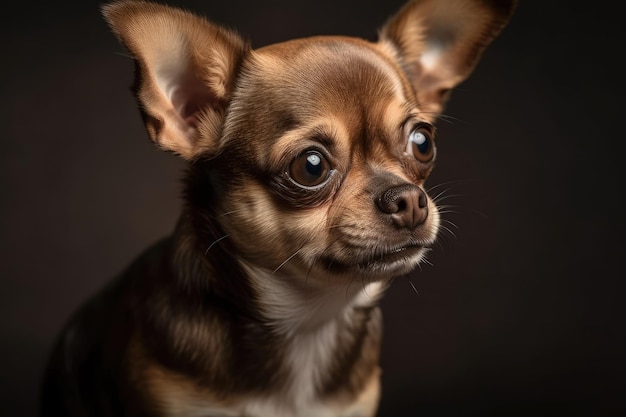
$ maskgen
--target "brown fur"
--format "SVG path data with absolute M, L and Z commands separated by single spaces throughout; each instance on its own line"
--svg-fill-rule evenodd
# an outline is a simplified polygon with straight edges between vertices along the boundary
M 188 415 L 281 416 L 305 415 L 374 416 L 379 398 L 381 315 L 376 302 L 393 278 L 414 268 L 435 239 L 440 218 L 436 206 L 422 188 L 435 163 L 434 125 L 449 90 L 469 75 L 483 51 L 504 26 L 514 7 L 514 1 L 446 0 L 413 0 L 387 22 L 377 43 L 346 37 L 317 37 L 291 41 L 253 50 L 234 33 L 187 12 L 147 2 L 125 1 L 104 6 L 105 18 L 136 61 L 137 77 L 134 88 L 149 136 L 155 144 L 190 161 L 185 180 L 185 206 L 174 234 L 145 253 L 112 285 L 84 306 L 66 327 L 52 356 L 44 388 L 42 415 L 93 416 L 184 416 Z M 424 146 L 411 141 L 418 131 L 427 140 Z

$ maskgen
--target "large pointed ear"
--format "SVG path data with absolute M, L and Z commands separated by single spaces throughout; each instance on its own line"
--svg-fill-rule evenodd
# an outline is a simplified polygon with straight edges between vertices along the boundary
M 143 1 L 120 1 L 103 6 L 102 11 L 111 28 L 133 57 L 136 65 L 136 79 L 134 88 L 150 138 L 162 148 L 176 153 L 189 160 L 216 152 L 225 111 L 228 106 L 238 69 L 248 49 L 240 37 L 228 30 L 182 10 Z
M 500 32 L 507 23 L 516 6 L 516 0 L 413 0 L 408 3 L 395 15 L 391 17 L 381 30 L 379 43 L 393 54 L 404 70 L 415 90 L 422 109 L 439 114 L 442 110 L 450 90 L 468 77 L 476 65 L 484 50 Z

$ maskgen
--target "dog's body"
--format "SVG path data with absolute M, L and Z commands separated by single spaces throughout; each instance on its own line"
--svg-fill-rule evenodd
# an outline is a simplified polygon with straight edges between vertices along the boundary
M 136 92 L 150 138 L 161 147 L 191 161 L 186 178 L 186 204 L 174 235 L 147 251 L 117 282 L 85 306 L 68 325 L 54 352 L 45 383 L 42 409 L 45 416 L 374 416 L 378 404 L 381 316 L 376 303 L 393 278 L 411 272 L 435 239 L 440 219 L 435 205 L 422 188 L 435 160 L 432 125 L 443 106 L 446 93 L 470 74 L 484 49 L 505 25 L 515 5 L 510 1 L 451 0 L 411 1 L 384 26 L 377 44 L 353 38 L 319 37 L 281 43 L 252 51 L 237 35 L 186 12 L 151 3 L 123 2 L 104 6 L 105 17 L 137 62 Z

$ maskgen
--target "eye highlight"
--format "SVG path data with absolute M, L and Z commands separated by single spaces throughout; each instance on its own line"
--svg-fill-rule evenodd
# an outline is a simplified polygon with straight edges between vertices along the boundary
M 425 163 L 432 160 L 434 155 L 434 144 L 432 138 L 432 130 L 424 126 L 416 126 L 409 134 L 406 152 L 414 157 L 421 162 Z
M 322 153 L 314 150 L 309 150 L 296 157 L 291 163 L 289 167 L 289 175 L 293 181 L 302 186 L 307 187 L 314 187 L 323 183 L 328 179 L 330 171 L 330 165 Z

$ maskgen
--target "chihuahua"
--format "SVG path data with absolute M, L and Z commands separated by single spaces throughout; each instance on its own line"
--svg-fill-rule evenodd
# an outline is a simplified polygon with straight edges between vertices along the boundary
M 288 41 L 254 50 L 234 32 L 181 9 L 143 1 L 119 1 L 103 6 L 103 16 L 137 64 L 134 90 L 149 137 L 159 148 L 175 153 L 189 162 L 184 179 L 184 208 L 172 236 L 156 244 L 128 268 L 124 274 L 86 304 L 67 324 L 52 354 L 44 382 L 41 408 L 43 416 L 242 416 L 362 417 L 375 415 L 379 403 L 381 323 L 378 301 L 393 279 L 414 270 L 436 238 L 440 220 L 437 208 L 423 186 L 436 161 L 435 124 L 451 89 L 469 76 L 485 49 L 507 23 L 515 7 L 515 0 L 412 0 L 386 21 L 375 42 L 350 37 L 324 36 Z

